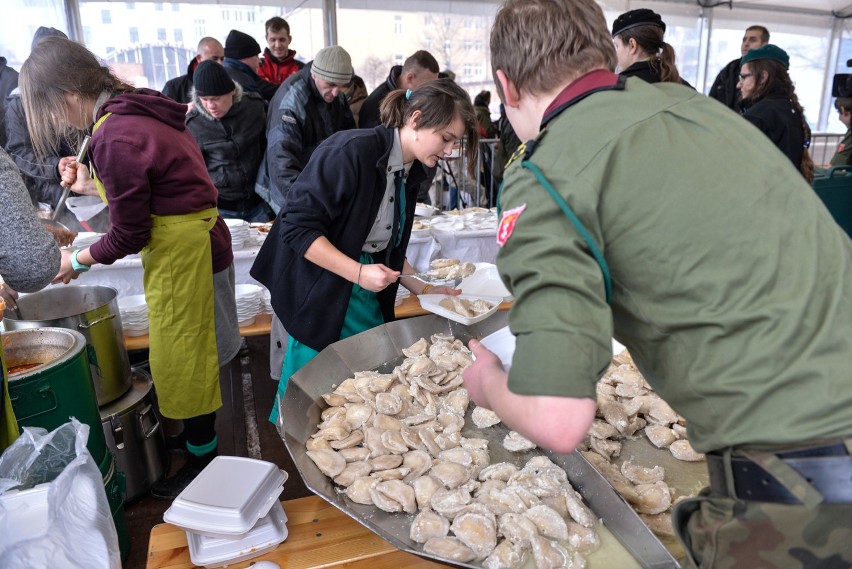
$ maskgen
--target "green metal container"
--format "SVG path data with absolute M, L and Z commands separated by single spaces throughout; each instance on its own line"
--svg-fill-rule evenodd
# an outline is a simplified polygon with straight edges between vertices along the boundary
M 129 554 L 130 544 L 130 540 L 127 528 L 124 505 L 126 490 L 126 482 L 124 474 L 117 467 L 114 459 L 110 453 L 109 470 L 104 475 L 105 492 L 107 496 L 114 524 L 116 528 L 122 562 L 126 561 Z
M 67 422 L 73 416 L 90 427 L 87 447 L 95 462 L 100 465 L 104 462 L 108 452 L 103 430 L 89 363 L 89 349 L 84 336 L 78 332 L 62 328 L 39 328 L 4 332 L 2 336 L 4 355 L 8 372 L 9 391 L 18 426 L 41 427 L 50 431 Z

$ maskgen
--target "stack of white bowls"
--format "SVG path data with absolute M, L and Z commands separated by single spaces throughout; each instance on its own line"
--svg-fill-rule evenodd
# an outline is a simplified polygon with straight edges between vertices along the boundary
M 271 303 L 271 294 L 269 290 L 264 287 L 262 289 L 262 300 L 263 306 L 262 311 L 268 314 L 273 314 L 273 309 Z
M 242 249 L 246 241 L 250 236 L 250 224 L 241 219 L 231 219 L 229 218 L 224 220 L 231 234 L 232 250 L 238 250 Z
M 125 336 L 143 336 L 147 334 L 149 330 L 148 309 L 144 294 L 122 297 L 118 299 L 119 312 L 122 324 L 123 332 Z
M 235 286 L 235 292 L 237 315 L 240 327 L 252 325 L 255 321 L 256 316 L 263 311 L 262 287 L 251 284 L 239 284 Z

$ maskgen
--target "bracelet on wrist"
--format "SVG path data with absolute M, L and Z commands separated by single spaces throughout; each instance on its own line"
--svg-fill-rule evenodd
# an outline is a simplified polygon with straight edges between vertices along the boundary
M 434 285 L 426 284 L 421 291 L 420 294 L 426 294 L 428 290 L 432 289 Z

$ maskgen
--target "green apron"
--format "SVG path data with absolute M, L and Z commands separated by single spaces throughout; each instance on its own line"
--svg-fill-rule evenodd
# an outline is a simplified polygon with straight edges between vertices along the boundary
M 348 305 L 341 332 L 340 339 L 344 339 L 383 324 L 384 320 L 378 301 L 377 294 L 361 287 L 356 284 L 352 288 Z M 277 423 L 279 415 L 279 401 L 283 399 L 289 379 L 294 374 L 315 357 L 319 352 L 297 341 L 290 334 L 279 381 L 277 393 L 269 419 L 273 424 Z M 373 260 L 369 253 L 362 253 L 360 259 L 361 264 L 372 264 Z
M 149 363 L 157 394 L 161 413 L 168 418 L 185 419 L 211 413 L 222 406 L 215 327 L 214 295 L 210 233 L 218 218 L 218 210 L 214 207 L 200 212 L 165 216 L 151 215 L 152 224 L 149 242 L 142 251 L 143 280 L 149 319 Z M 105 189 L 93 169 L 91 173 L 102 199 L 107 201 Z M 106 114 L 95 124 L 94 133 L 110 114 Z
M 0 379 L 2 383 L 3 392 L 2 397 L 2 406 L 0 406 L 0 454 L 18 437 L 20 433 L 14 413 L 9 393 L 8 382 L 8 376 L 3 351 L 2 335 L 0 335 Z

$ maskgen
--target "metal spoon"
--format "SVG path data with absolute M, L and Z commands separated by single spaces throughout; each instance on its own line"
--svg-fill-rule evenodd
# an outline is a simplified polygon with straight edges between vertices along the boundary
M 71 185 L 65 187 L 60 199 L 55 208 L 51 220 L 55 222 L 62 210 L 69 195 L 71 190 Z M 76 156 L 76 161 L 79 165 L 85 157 L 90 139 L 90 135 L 85 135 Z

